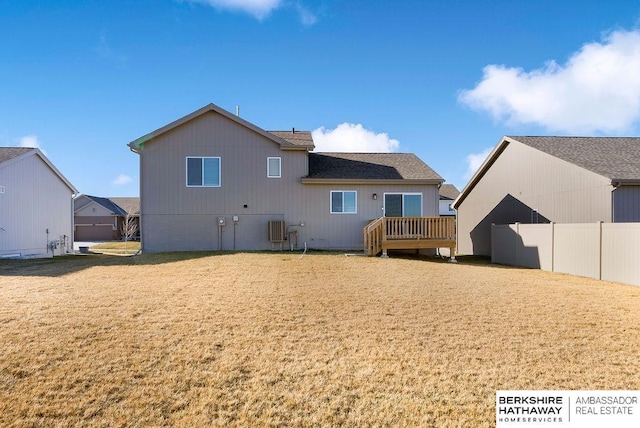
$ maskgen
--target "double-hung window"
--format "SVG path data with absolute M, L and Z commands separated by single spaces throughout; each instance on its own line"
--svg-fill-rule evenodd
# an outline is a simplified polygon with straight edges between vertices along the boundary
M 281 157 L 267 157 L 267 178 L 281 178 Z
M 221 187 L 221 161 L 220 157 L 186 157 L 186 183 L 187 187 Z
M 336 214 L 355 214 L 357 211 L 357 195 L 356 191 L 331 191 L 331 213 Z

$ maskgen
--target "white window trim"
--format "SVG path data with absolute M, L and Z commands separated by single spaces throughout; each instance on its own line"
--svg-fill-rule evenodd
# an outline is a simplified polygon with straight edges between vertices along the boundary
M 185 179 L 186 187 L 193 188 L 217 188 L 222 186 L 222 166 L 221 157 L 211 156 L 187 156 L 185 160 Z M 188 185 L 188 159 L 200 159 L 203 161 L 202 172 L 202 185 Z M 204 159 L 218 159 L 218 166 L 219 164 L 218 173 L 218 185 L 204 185 Z
M 358 205 L 357 200 L 358 200 L 357 191 L 355 190 L 331 190 L 330 193 L 330 213 L 333 214 L 344 214 L 348 215 L 353 214 L 357 214 L 357 209 Z M 343 195 L 343 210 L 344 208 L 344 193 L 347 192 L 351 192 L 355 193 L 355 211 L 353 212 L 334 212 L 332 207 L 333 193 L 342 193 Z
M 405 217 L 404 208 L 404 196 L 407 195 L 417 195 L 421 196 L 420 217 L 422 217 L 424 213 L 423 214 L 424 205 L 423 207 L 424 201 L 424 196 L 422 192 L 385 192 L 383 195 L 383 213 L 386 217 L 386 206 L 384 205 L 386 200 L 386 195 L 403 195 L 402 216 Z
M 270 178 L 281 178 L 282 172 L 282 161 L 281 157 L 267 157 L 267 177 Z M 278 160 L 279 166 L 279 174 L 277 175 L 270 175 L 269 172 L 269 164 L 271 160 Z

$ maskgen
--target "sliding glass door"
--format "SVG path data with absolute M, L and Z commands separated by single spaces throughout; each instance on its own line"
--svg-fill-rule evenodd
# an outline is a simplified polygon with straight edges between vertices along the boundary
M 422 193 L 384 193 L 384 212 L 386 217 L 422 217 Z

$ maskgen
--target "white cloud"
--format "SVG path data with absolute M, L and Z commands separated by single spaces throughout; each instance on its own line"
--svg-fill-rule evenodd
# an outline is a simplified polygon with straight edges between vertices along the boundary
M 20 147 L 33 148 L 38 148 L 43 154 L 47 155 L 46 151 L 42 148 L 40 141 L 38 139 L 37 135 L 35 135 L 31 134 L 17 139 L 19 148 Z
M 312 133 L 316 151 L 323 152 L 394 152 L 399 150 L 399 141 L 395 139 L 390 139 L 387 133 L 376 133 L 370 130 L 366 129 L 360 124 L 342 123 L 332 130 L 328 130 L 323 127 L 316 129 Z
M 20 147 L 37 148 L 41 148 L 37 135 L 28 135 L 20 138 L 18 139 L 18 143 Z
M 192 2 L 205 4 L 222 9 L 239 10 L 250 14 L 260 20 L 264 19 L 267 16 L 274 10 L 282 5 L 282 0 L 191 0 Z
M 617 133 L 628 131 L 640 118 L 640 30 L 630 31 L 617 31 L 605 35 L 601 43 L 595 42 L 586 44 L 562 65 L 550 60 L 544 67 L 531 71 L 503 65 L 489 65 L 485 67 L 482 81 L 473 89 L 462 91 L 459 95 L 459 101 L 475 109 L 487 111 L 498 121 L 504 120 L 510 125 L 525 124 L 540 125 L 551 130 L 569 133 Z
M 314 25 L 318 20 L 317 16 L 308 9 L 300 4 L 301 3 L 296 3 L 295 6 L 300 18 L 303 25 L 308 26 Z
M 269 0 L 185 0 L 194 3 L 204 4 L 218 9 L 222 9 L 240 11 L 250 14 L 259 20 L 265 19 L 270 13 L 279 8 L 284 7 L 291 7 L 295 8 L 300 18 L 301 23 L 305 26 L 309 26 L 314 25 L 318 20 L 318 16 L 306 7 L 299 1 Z
M 131 177 L 125 174 L 120 174 L 119 176 L 115 178 L 112 182 L 112 184 L 117 185 L 124 185 L 132 182 L 133 180 Z
M 464 179 L 468 180 L 471 178 L 483 163 L 492 151 L 491 147 L 485 149 L 479 153 L 471 154 L 467 155 L 466 159 L 467 165 L 467 169 L 464 175 Z

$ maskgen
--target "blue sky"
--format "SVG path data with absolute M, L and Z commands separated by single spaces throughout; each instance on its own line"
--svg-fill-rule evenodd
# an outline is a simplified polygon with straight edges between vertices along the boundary
M 313 131 L 318 149 L 326 151 L 395 151 L 415 153 L 448 181 L 462 189 L 471 171 L 503 135 L 640 135 L 640 4 L 636 1 L 493 1 L 431 0 L 427 1 L 247 0 L 28 1 L 0 0 L 0 146 L 39 146 L 81 193 L 102 196 L 138 196 L 138 159 L 125 144 L 211 102 L 232 112 L 240 105 L 240 116 L 267 130 L 301 129 Z

